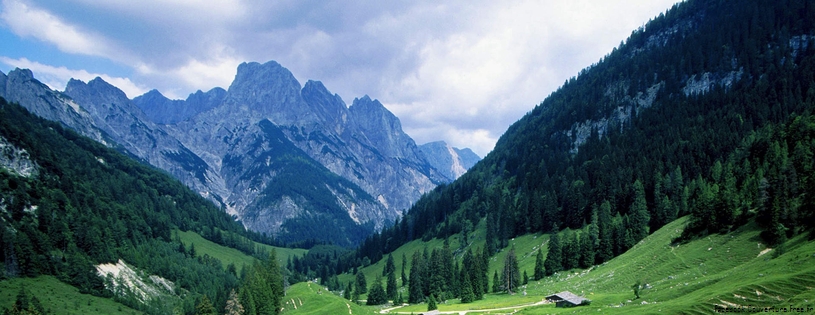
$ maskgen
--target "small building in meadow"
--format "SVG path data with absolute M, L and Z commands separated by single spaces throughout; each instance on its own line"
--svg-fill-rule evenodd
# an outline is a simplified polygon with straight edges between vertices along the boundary
M 585 298 L 576 295 L 568 291 L 564 291 L 546 297 L 546 300 L 556 303 L 556 307 L 570 307 L 582 305 L 588 305 L 592 302 Z

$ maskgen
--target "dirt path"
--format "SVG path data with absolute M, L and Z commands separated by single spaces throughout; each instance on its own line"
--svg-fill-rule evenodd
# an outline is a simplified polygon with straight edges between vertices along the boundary
M 525 308 L 529 307 L 543 305 L 548 303 L 545 299 L 538 302 L 518 305 L 514 306 L 496 308 L 486 309 L 461 310 L 459 311 L 439 311 L 439 314 L 455 314 L 464 315 L 470 312 L 488 312 L 506 310 L 515 310 L 512 312 Z M 379 314 L 391 314 L 390 312 L 397 309 L 401 308 L 404 306 L 400 306 L 381 310 Z M 393 312 L 393 314 L 414 314 L 417 312 Z

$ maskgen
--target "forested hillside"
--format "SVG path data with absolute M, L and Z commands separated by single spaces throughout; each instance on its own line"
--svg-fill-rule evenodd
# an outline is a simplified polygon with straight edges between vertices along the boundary
M 485 219 L 487 256 L 508 245 L 508 239 L 528 233 L 555 232 L 566 228 L 586 231 L 581 239 L 565 240 L 566 252 L 586 251 L 589 258 L 573 260 L 574 266 L 554 266 L 555 270 L 602 263 L 626 251 L 653 231 L 679 217 L 694 214 L 685 238 L 729 231 L 756 217 L 766 230 L 766 241 L 771 243 L 806 230 L 813 218 L 812 138 L 810 113 L 815 106 L 815 5 L 806 1 L 688 1 L 678 4 L 639 29 L 601 61 L 582 71 L 508 129 L 488 156 L 458 180 L 423 196 L 397 224 L 368 239 L 361 247 L 356 258 L 375 261 L 412 239 L 444 238 L 458 234 L 464 239 Z
M 154 314 L 166 314 L 175 311 L 190 313 L 205 300 L 219 310 L 224 310 L 230 291 L 237 290 L 243 295 L 258 295 L 257 300 L 279 304 L 271 309 L 278 309 L 282 292 L 282 280 L 276 259 L 265 250 L 259 251 L 251 239 L 269 241 L 262 236 L 248 232 L 228 215 L 168 175 L 134 160 L 59 125 L 37 117 L 15 104 L 9 104 L 0 97 L 0 137 L 4 164 L 0 169 L 0 215 L 2 272 L 0 278 L 52 275 L 79 288 L 80 292 L 114 298 L 129 306 Z M 98 276 L 95 264 L 115 262 L 120 259 L 152 275 L 157 275 L 176 283 L 170 297 L 147 298 L 111 288 L 113 280 Z M 200 256 L 171 235 L 174 229 L 194 231 L 214 241 L 266 259 L 266 263 L 243 268 L 242 275 L 238 275 L 236 266 L 225 266 L 218 260 L 206 255 Z M 244 302 L 246 308 L 254 306 Z

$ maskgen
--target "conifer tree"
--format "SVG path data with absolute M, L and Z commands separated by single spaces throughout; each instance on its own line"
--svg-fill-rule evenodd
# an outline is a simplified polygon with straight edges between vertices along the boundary
M 648 229 L 650 221 L 650 215 L 647 206 L 644 186 L 640 180 L 636 180 L 633 185 L 634 198 L 630 208 L 631 232 L 635 243 L 645 238 L 648 234 Z
M 612 223 L 611 210 L 611 205 L 607 200 L 600 204 L 598 215 L 599 233 L 599 244 L 597 249 L 595 258 L 596 260 L 596 264 L 600 264 L 609 260 L 614 256 L 614 247 Z
M 353 289 L 352 282 L 349 281 L 343 293 L 343 297 L 348 300 L 351 300 L 352 298 L 352 293 Z
M 411 266 L 410 276 L 409 283 L 409 289 L 408 303 L 414 304 L 422 302 L 424 296 L 422 291 L 423 285 L 422 273 L 421 269 L 423 264 L 422 261 L 422 256 L 417 250 L 413 255 Z
M 382 276 L 386 276 L 389 273 L 393 271 L 395 271 L 395 267 L 393 257 L 391 252 L 388 256 L 388 258 L 382 272 Z
M 550 238 L 548 248 L 548 252 L 544 265 L 545 273 L 547 276 L 555 273 L 562 270 L 562 255 L 561 246 L 559 238 L 558 233 L 553 233 Z
M 470 280 L 470 277 L 466 276 L 462 276 L 461 287 L 461 302 L 464 303 L 469 303 L 474 301 L 475 299 L 475 295 L 473 291 L 472 284 Z
M 367 281 L 365 275 L 360 271 L 358 271 L 355 278 L 356 279 L 355 286 L 355 290 L 353 290 L 359 294 L 364 294 L 368 292 L 367 285 Z
M 514 246 L 513 246 L 506 255 L 503 269 L 501 279 L 501 288 L 509 294 L 513 294 L 520 285 L 521 281 L 521 275 L 519 271 L 519 268 Z
M 537 252 L 533 275 L 533 280 L 537 281 L 541 279 L 545 276 L 544 259 L 543 260 L 542 245 Z
M 386 291 L 387 299 L 394 300 L 396 299 L 397 295 L 397 283 L 395 275 L 395 271 L 391 271 L 388 275 L 387 280 Z
M 494 273 L 493 280 L 492 291 L 493 293 L 497 293 L 501 291 L 500 279 L 499 281 L 497 270 Z
M 368 305 L 381 305 L 387 303 L 387 298 L 386 293 L 382 286 L 382 280 L 381 276 L 377 276 L 369 291 L 368 297 L 366 303 Z M 393 274 L 392 272 L 389 274 Z
M 402 285 L 403 287 L 407 285 L 410 282 L 406 273 L 407 265 L 407 260 L 406 255 L 407 254 L 403 253 L 402 260 L 401 273 L 401 277 Z
M 195 314 L 198 315 L 212 315 L 216 314 L 215 308 L 214 307 L 209 299 L 206 295 L 204 295 L 196 306 L 195 309 Z
M 438 309 L 437 305 L 436 300 L 433 295 L 430 295 L 429 298 L 427 311 L 437 310 Z

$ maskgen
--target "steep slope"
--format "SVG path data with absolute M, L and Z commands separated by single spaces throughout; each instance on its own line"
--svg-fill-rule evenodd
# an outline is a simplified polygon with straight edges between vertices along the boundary
M 93 121 L 91 125 L 105 131 L 115 143 L 128 153 L 154 166 L 165 170 L 203 195 L 222 195 L 226 191 L 219 174 L 212 172 L 209 166 L 201 159 L 177 140 L 166 132 L 163 128 L 148 120 L 141 111 L 126 96 L 122 91 L 106 82 L 99 77 L 87 83 L 77 80 L 70 80 L 67 85 L 64 94 L 77 103 L 80 107 L 88 112 Z
M 247 124 L 253 124 L 262 119 L 267 119 L 282 129 L 288 138 L 311 157 L 333 172 L 355 183 L 380 202 L 388 211 L 387 217 L 391 220 L 414 202 L 420 195 L 446 180 L 421 157 L 415 143 L 402 130 L 397 118 L 385 109 L 379 102 L 364 98 L 358 101 L 361 110 L 354 110 L 355 106 L 347 107 L 339 96 L 330 93 L 319 81 L 308 81 L 302 89 L 297 81 L 289 71 L 274 61 L 263 64 L 255 63 L 242 63 L 222 105 L 179 124 L 174 128 L 176 136 L 190 146 L 200 147 L 200 151 L 216 156 L 225 151 L 219 144 L 206 143 L 212 136 L 204 133 L 223 132 L 210 126 L 218 125 L 226 129 L 236 121 Z M 240 138 L 241 134 L 234 134 L 229 137 Z M 378 227 L 384 222 L 376 222 Z
M 91 115 L 75 102 L 61 93 L 52 90 L 34 78 L 32 71 L 25 69 L 15 69 L 7 75 L 0 73 L 0 96 L 11 102 L 25 104 L 28 110 L 39 116 L 53 121 L 57 121 L 99 142 L 113 145 L 114 141 L 109 138 L 106 133 L 95 126 Z
M 200 259 L 187 253 L 170 235 L 174 229 L 199 231 L 214 239 L 241 237 L 245 239 L 264 239 L 259 235 L 248 232 L 228 215 L 165 173 L 147 166 L 57 124 L 35 116 L 17 104 L 8 104 L 0 97 L 0 138 L 7 150 L 15 153 L 15 160 L 27 159 L 37 172 L 21 172 L 17 169 L 0 168 L 0 238 L 2 277 L 7 278 L 52 275 L 78 288 L 80 292 L 106 297 L 112 297 L 110 282 L 98 277 L 94 265 L 122 260 L 150 275 L 158 275 L 179 285 L 173 292 L 179 296 L 156 303 L 145 303 L 126 294 L 117 295 L 116 299 L 132 307 L 157 313 L 167 313 L 176 307 L 190 313 L 194 301 L 204 294 L 211 296 L 216 305 L 224 305 L 228 289 L 237 287 L 237 277 L 218 262 L 209 258 Z M 241 248 L 250 254 L 256 254 L 256 247 Z
M 360 256 L 377 260 L 404 242 L 419 238 L 444 237 L 468 232 L 486 217 L 488 252 L 506 246 L 511 238 L 531 232 L 549 232 L 597 225 L 607 243 L 594 249 L 603 254 L 594 260 L 598 264 L 624 252 L 647 235 L 680 216 L 693 213 L 705 213 L 716 219 L 700 218 L 717 224 L 700 228 L 701 233 L 727 231 L 772 208 L 787 209 L 776 222 L 790 223 L 796 215 L 811 216 L 808 206 L 779 202 L 776 207 L 759 198 L 761 182 L 779 184 L 806 170 L 806 150 L 796 148 L 796 142 L 777 139 L 764 144 L 774 150 L 754 149 L 772 156 L 758 160 L 783 162 L 769 173 L 759 174 L 753 162 L 728 163 L 728 156 L 744 142 L 756 141 L 749 135 L 768 126 L 780 126 L 795 116 L 812 111 L 815 103 L 815 44 L 813 40 L 815 7 L 798 1 L 685 1 L 633 32 L 630 38 L 596 64 L 580 72 L 507 130 L 491 153 L 459 179 L 422 197 L 398 225 L 370 239 L 360 248 Z M 812 182 L 801 181 L 768 193 L 770 197 L 789 193 L 787 200 L 807 200 L 797 188 Z M 789 237 L 802 230 L 799 219 L 788 232 Z M 781 158 L 797 150 L 799 159 Z M 775 235 L 788 231 L 775 225 Z
M 433 167 L 443 172 L 443 174 L 452 180 L 456 179 L 465 173 L 470 168 L 477 163 L 481 159 L 477 155 L 468 148 L 462 149 L 455 148 L 443 141 L 437 141 L 424 144 L 419 146 L 425 157 Z

